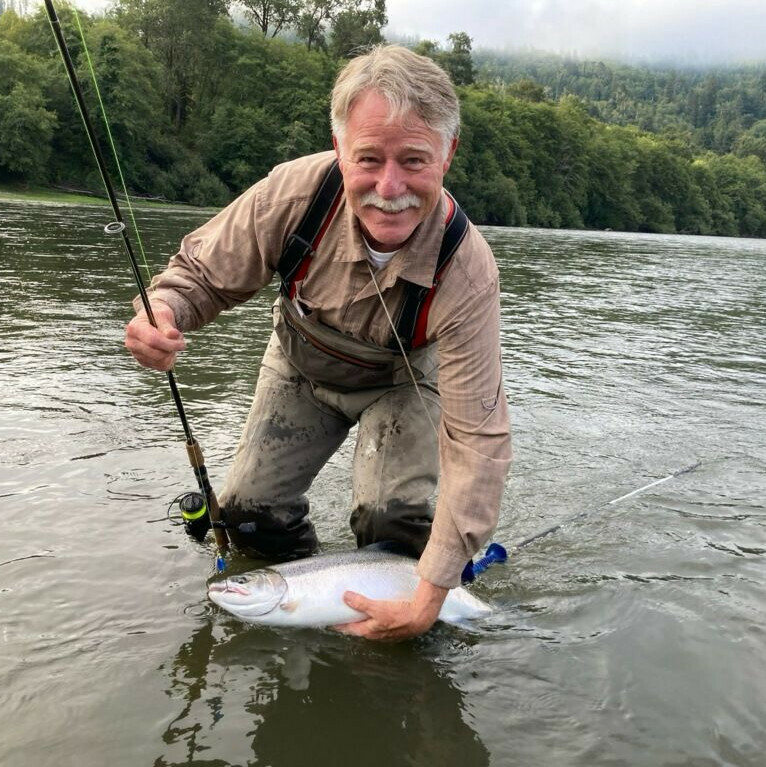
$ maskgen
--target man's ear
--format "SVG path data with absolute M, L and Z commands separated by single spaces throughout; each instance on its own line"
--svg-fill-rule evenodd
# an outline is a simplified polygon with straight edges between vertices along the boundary
M 459 139 L 456 137 L 451 140 L 449 150 L 446 158 L 443 164 L 443 173 L 446 174 L 450 166 L 455 153 L 459 144 Z
M 336 156 L 339 162 L 342 161 L 340 146 L 338 139 L 334 133 L 332 136 L 332 141 Z

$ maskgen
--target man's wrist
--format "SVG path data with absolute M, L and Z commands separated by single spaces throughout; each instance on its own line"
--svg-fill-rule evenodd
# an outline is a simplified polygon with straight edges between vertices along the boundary
M 449 592 L 449 589 L 438 586 L 424 579 L 421 579 L 416 589 L 412 602 L 413 607 L 418 618 L 433 623 L 436 619 Z

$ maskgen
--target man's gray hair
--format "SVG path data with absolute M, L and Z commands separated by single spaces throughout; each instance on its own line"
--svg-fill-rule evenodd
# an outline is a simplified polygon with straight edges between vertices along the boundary
M 331 110 L 331 123 L 333 132 L 342 148 L 348 117 L 356 99 L 366 91 L 372 90 L 385 97 L 391 108 L 391 119 L 400 118 L 412 110 L 430 128 L 442 135 L 445 157 L 453 139 L 458 137 L 460 125 L 460 110 L 458 98 L 448 75 L 431 59 L 414 53 L 408 49 L 398 45 L 380 45 L 373 48 L 367 53 L 351 60 L 339 74 L 332 93 Z

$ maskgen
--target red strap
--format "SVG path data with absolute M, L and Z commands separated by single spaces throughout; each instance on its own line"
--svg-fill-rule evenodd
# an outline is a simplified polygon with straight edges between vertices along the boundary
M 431 304 L 434 298 L 437 286 L 442 273 L 449 263 L 449 261 L 435 274 L 434 283 L 421 304 L 415 325 L 412 341 L 412 349 L 417 348 L 426 344 L 427 340 L 426 333 L 429 313 Z M 449 224 L 455 212 L 455 203 L 451 196 L 447 195 L 448 209 L 445 219 L 445 227 Z
M 421 305 L 416 322 L 412 342 L 412 349 L 417 348 L 426 344 L 427 339 L 426 334 L 429 310 L 435 294 L 435 285 L 428 292 Z
M 325 219 L 322 226 L 314 239 L 312 243 L 312 251 L 315 252 L 326 233 L 337 211 L 342 195 L 338 194 L 335 199 L 332 206 Z M 299 281 L 303 280 L 308 272 L 313 256 L 308 254 L 304 259 L 297 270 L 290 285 L 290 299 L 294 297 L 296 290 L 296 285 Z
M 295 296 L 297 283 L 305 278 L 312 260 L 312 255 L 307 255 L 303 260 L 294 274 L 289 286 L 289 298 L 292 300 Z
M 325 235 L 337 211 L 342 195 L 338 194 L 336 197 L 320 229 L 312 242 L 312 250 L 314 253 Z M 297 283 L 304 279 L 309 270 L 313 257 L 310 253 L 303 260 L 294 274 L 289 287 L 289 296 L 292 300 L 295 296 Z

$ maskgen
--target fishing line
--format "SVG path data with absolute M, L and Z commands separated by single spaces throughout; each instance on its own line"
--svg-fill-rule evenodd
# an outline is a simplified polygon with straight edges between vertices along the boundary
M 368 260 L 367 265 L 374 285 L 386 316 L 391 327 L 396 341 L 403 357 L 404 362 L 413 384 L 418 397 L 434 432 L 438 439 L 438 429 L 432 418 L 421 392 L 402 342 L 384 300 L 371 265 Z
M 606 502 L 594 508 L 583 510 L 520 541 L 511 547 L 511 550 L 519 550 L 542 538 L 554 533 L 566 525 L 603 509 L 608 506 L 617 504 L 644 491 L 695 470 L 703 464 L 701 460 L 693 464 L 678 470 L 662 478 L 653 481 L 637 489 Z
M 82 44 L 98 103 L 111 150 L 120 181 L 139 250 L 148 279 L 151 280 L 152 276 L 143 245 L 132 205 L 131 198 L 128 192 L 117 149 L 113 137 L 105 106 L 103 102 L 94 67 L 89 52 L 79 15 L 74 5 L 72 8 Z
M 105 234 L 120 234 L 129 259 L 135 282 L 138 288 L 142 305 L 149 321 L 154 327 L 158 327 L 139 268 L 105 160 L 96 135 L 61 27 L 61 23 L 51 0 L 44 0 L 49 22 L 71 86 L 80 115 L 116 220 L 105 227 Z M 187 454 L 201 492 L 207 524 L 188 528 L 200 541 L 212 526 L 218 551 L 215 567 L 221 572 L 224 567 L 223 553 L 228 545 L 228 538 L 220 519 L 220 511 L 216 496 L 210 484 L 201 448 L 192 433 L 177 385 L 173 371 L 169 369 L 167 376 L 169 386 L 186 438 Z M 115 161 L 119 169 L 117 151 L 109 129 L 104 106 L 99 93 L 98 98 Z M 78 20 L 83 49 L 87 50 L 83 30 Z M 98 93 L 94 70 L 87 57 Z M 127 195 L 123 174 L 120 168 L 120 176 Z M 145 254 L 141 246 L 141 252 L 147 269 Z M 133 217 L 133 225 L 137 232 L 136 222 Z
M 40 553 L 23 556 L 11 559 L 6 561 L 0 562 L 0 567 L 3 566 L 22 561 L 39 558 L 55 558 L 51 550 L 45 550 L 44 552 Z
M 509 552 L 518 551 L 534 542 L 554 533 L 571 523 L 598 511 L 610 505 L 614 505 L 658 485 L 695 470 L 702 465 L 702 460 L 678 470 L 669 475 L 651 482 L 637 489 L 606 502 L 594 508 L 581 511 L 522 540 L 507 549 L 501 545 L 496 543 L 491 544 L 482 558 L 475 562 L 470 560 L 461 574 L 461 580 L 464 584 L 472 582 L 476 576 L 483 572 L 496 563 L 505 563 L 508 558 Z

